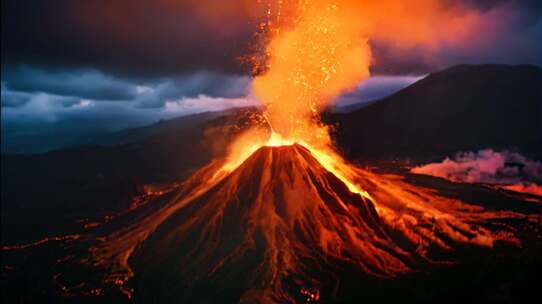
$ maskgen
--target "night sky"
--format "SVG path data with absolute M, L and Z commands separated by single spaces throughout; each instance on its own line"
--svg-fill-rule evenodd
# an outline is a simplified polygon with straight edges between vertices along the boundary
M 1 83 L 2 135 L 38 132 L 53 132 L 59 128 L 88 131 L 111 130 L 147 124 L 157 120 L 185 114 L 255 104 L 249 96 L 250 78 L 247 66 L 242 64 L 240 58 L 250 53 L 249 45 L 253 45 L 256 26 L 262 19 L 264 9 L 254 1 L 245 0 L 225 1 L 201 0 L 122 0 L 112 1 L 36 0 L 32 1 L 2 0 Z M 411 83 L 426 74 L 459 63 L 542 64 L 542 1 L 464 0 L 460 1 L 444 1 L 452 10 L 458 7 L 478 18 L 478 27 L 462 43 L 398 47 L 388 40 L 371 37 L 369 42 L 373 50 L 372 78 L 357 91 L 346 94 L 340 100 L 346 103 L 379 98 Z

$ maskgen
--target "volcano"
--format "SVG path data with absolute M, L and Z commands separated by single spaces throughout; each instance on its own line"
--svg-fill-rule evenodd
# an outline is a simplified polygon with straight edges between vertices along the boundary
M 390 237 L 381 222 L 372 202 L 356 193 L 352 193 L 342 181 L 322 166 L 306 147 L 296 144 L 291 146 L 263 147 L 254 153 L 239 167 L 220 182 L 187 206 L 174 213 L 156 229 L 137 251 L 132 261 L 139 278 L 139 284 L 163 289 L 152 292 L 169 298 L 159 300 L 166 302 L 180 298 L 192 302 L 195 298 L 202 302 L 215 300 L 228 295 L 226 302 L 246 301 L 273 302 L 298 301 L 300 296 L 315 299 L 319 297 L 318 282 L 310 272 L 321 269 L 337 260 L 357 265 L 369 273 L 386 276 L 405 267 L 410 257 L 391 245 Z M 164 276 L 164 269 L 176 270 Z
M 299 144 L 284 146 L 262 146 L 232 171 L 217 178 L 217 164 L 212 164 L 196 173 L 161 210 L 106 238 L 105 242 L 92 250 L 98 263 L 113 271 L 125 268 L 122 283 L 131 278 L 139 301 L 167 303 L 178 301 L 194 303 L 230 302 L 251 303 L 308 303 L 331 297 L 345 273 L 355 272 L 357 277 L 388 278 L 412 271 L 424 265 L 437 263 L 430 256 L 431 252 L 451 249 L 456 243 L 468 243 L 490 247 L 496 239 L 515 240 L 502 226 L 495 232 L 482 227 L 486 220 L 502 217 L 498 212 L 485 213 L 482 209 L 439 197 L 424 189 L 408 187 L 405 183 L 350 167 L 356 175 L 356 183 L 370 189 L 371 195 L 356 191 L 342 179 L 347 173 L 330 172 L 315 152 Z M 504 217 L 515 217 L 510 212 Z

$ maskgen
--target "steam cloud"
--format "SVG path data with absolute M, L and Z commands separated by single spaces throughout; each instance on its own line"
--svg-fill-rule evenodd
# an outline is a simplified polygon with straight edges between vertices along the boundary
M 507 151 L 496 152 L 491 149 L 487 149 L 474 152 L 458 153 L 453 159 L 447 158 L 439 163 L 432 163 L 412 168 L 410 172 L 444 178 L 456 182 L 492 184 L 504 189 L 542 196 L 542 163 L 531 160 L 519 153 Z

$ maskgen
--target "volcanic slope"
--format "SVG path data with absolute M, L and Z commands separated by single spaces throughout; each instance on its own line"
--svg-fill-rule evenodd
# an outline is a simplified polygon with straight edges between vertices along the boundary
M 429 247 L 451 248 L 450 242 L 466 242 L 490 246 L 493 240 L 501 237 L 480 227 L 471 229 L 475 224 L 464 225 L 466 221 L 484 222 L 486 213 L 451 202 L 424 197 L 423 189 L 413 195 L 411 188 L 398 192 L 404 186 L 396 180 L 397 188 L 390 188 L 391 181 L 378 181 L 368 172 L 359 176 L 378 198 L 385 199 L 388 203 L 377 207 L 371 200 L 349 190 L 348 186 L 327 169 L 303 146 L 297 144 L 289 146 L 262 147 L 255 152 L 236 169 L 189 203 L 169 214 L 145 239 L 131 255 L 130 263 L 135 273 L 134 287 L 141 302 L 156 301 L 163 303 L 182 301 L 202 303 L 221 302 L 274 303 L 305 302 L 326 297 L 345 269 L 354 269 L 361 274 L 380 277 L 388 277 L 407 272 L 424 263 L 430 262 L 427 253 Z M 435 206 L 425 207 L 416 204 L 415 199 L 424 203 L 434 200 Z M 463 213 L 445 214 L 438 209 L 447 210 L 461 209 Z

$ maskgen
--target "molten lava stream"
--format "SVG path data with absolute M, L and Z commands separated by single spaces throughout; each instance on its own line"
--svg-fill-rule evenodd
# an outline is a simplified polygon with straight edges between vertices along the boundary
M 481 208 L 440 196 L 432 191 L 403 182 L 399 177 L 380 175 L 351 166 L 330 149 L 317 149 L 306 143 L 292 143 L 271 135 L 271 139 L 257 145 L 241 144 L 247 150 L 242 154 L 233 146 L 234 157 L 215 161 L 192 176 L 162 209 L 105 238 L 91 250 L 94 265 L 113 271 L 108 280 L 125 282 L 136 273 L 136 290 L 152 289 L 153 297 L 166 302 L 175 299 L 210 301 L 223 296 L 233 301 L 296 302 L 321 296 L 333 275 L 325 274 L 324 269 L 336 269 L 338 265 L 347 265 L 369 276 L 385 278 L 413 271 L 425 265 L 450 262 L 432 257 L 434 251 L 450 252 L 459 243 L 491 247 L 496 239 L 518 244 L 512 228 L 503 225 L 494 232 L 485 225 L 501 218 L 516 218 L 521 216 L 511 212 L 486 212 Z M 142 292 L 141 298 L 147 300 L 151 295 Z M 174 293 L 169 286 L 175 284 Z

